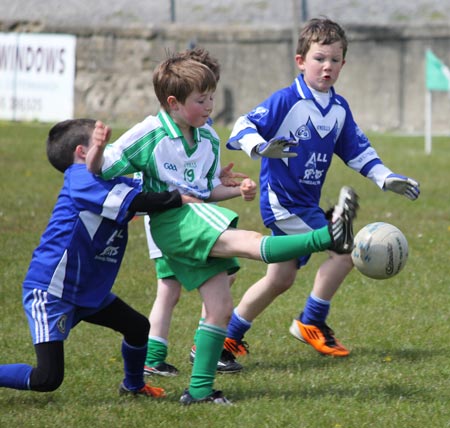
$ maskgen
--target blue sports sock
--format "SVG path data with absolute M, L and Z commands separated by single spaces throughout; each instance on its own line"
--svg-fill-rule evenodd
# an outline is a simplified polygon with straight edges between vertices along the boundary
M 237 312 L 236 307 L 233 311 L 232 315 L 227 328 L 227 337 L 234 339 L 238 341 L 242 340 L 246 332 L 251 328 L 252 322 L 246 320 L 240 316 Z
M 8 364 L 6 365 L 0 365 L 0 387 L 5 387 L 20 390 L 29 390 L 29 381 L 30 377 L 33 367 L 29 365 L 25 364 Z
M 330 306 L 330 302 L 319 298 L 315 296 L 311 293 L 307 300 L 302 314 L 300 319 L 302 323 L 310 325 L 320 325 L 324 324 L 329 312 Z
M 123 382 L 126 388 L 130 390 L 140 390 L 145 384 L 143 376 L 144 365 L 147 352 L 147 344 L 142 347 L 134 347 L 127 344 L 123 339 L 122 344 L 122 354 L 124 362 L 124 367 L 125 377 Z

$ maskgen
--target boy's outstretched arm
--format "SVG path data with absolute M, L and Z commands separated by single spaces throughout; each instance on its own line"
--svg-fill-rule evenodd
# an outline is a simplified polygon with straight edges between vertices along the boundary
M 243 115 L 237 120 L 234 126 L 229 139 L 226 145 L 228 149 L 235 150 L 243 150 L 251 158 L 256 160 L 262 157 L 271 158 L 288 158 L 297 156 L 296 151 L 290 151 L 290 148 L 294 148 L 298 146 L 299 142 L 289 136 L 282 135 L 272 138 L 267 141 L 260 134 L 256 125 L 248 119 L 247 115 Z
M 375 151 L 372 148 L 372 156 L 375 155 L 376 157 L 371 159 L 360 171 L 366 170 L 366 173 L 361 173 L 371 180 L 380 188 L 385 191 L 391 191 L 406 197 L 411 200 L 416 200 L 420 194 L 420 183 L 414 179 L 400 174 L 395 173 L 382 163 Z
M 223 185 L 229 187 L 236 187 L 241 185 L 241 179 L 249 178 L 246 174 L 232 171 L 233 166 L 234 168 L 234 163 L 230 162 L 227 166 L 223 167 L 220 172 L 219 177 Z
M 128 209 L 130 212 L 142 214 L 144 213 L 149 214 L 174 208 L 178 208 L 187 203 L 203 203 L 203 201 L 190 195 L 181 195 L 177 189 L 172 191 L 154 192 L 142 192 L 135 196 L 130 204 Z
M 420 184 L 415 180 L 409 177 L 398 174 L 392 173 L 386 177 L 384 184 L 384 190 L 389 190 L 404 196 L 411 200 L 415 200 L 419 197 L 420 193 Z
M 242 196 L 245 201 L 251 201 L 255 198 L 257 191 L 257 186 L 255 182 L 249 178 L 244 178 L 239 187 L 225 186 L 221 184 L 217 186 L 212 190 L 207 202 L 217 202 L 233 198 L 238 196 Z
M 260 157 L 275 158 L 283 158 L 296 157 L 297 153 L 288 151 L 290 147 L 295 147 L 300 144 L 294 139 L 281 136 L 273 138 L 266 142 L 257 144 L 254 149 L 255 154 L 259 155 Z
M 100 173 L 101 171 L 104 159 L 103 158 L 103 153 L 106 146 L 110 138 L 111 134 L 111 129 L 101 121 L 97 121 L 93 132 L 92 139 L 92 144 L 87 154 L 86 159 L 86 164 L 89 171 L 96 174 Z

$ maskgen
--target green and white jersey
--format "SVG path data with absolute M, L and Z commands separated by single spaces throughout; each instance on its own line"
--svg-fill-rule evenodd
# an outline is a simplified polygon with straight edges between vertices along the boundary
M 138 172 L 142 172 L 143 184 L 143 190 L 157 192 L 177 189 L 183 194 L 189 194 L 200 199 L 208 199 L 212 189 L 221 183 L 219 178 L 220 168 L 220 141 L 218 136 L 211 126 L 207 125 L 194 129 L 194 147 L 189 147 L 180 130 L 173 120 L 165 111 L 161 110 L 157 116 L 150 116 L 134 126 L 113 143 L 106 146 L 101 177 L 108 179 Z

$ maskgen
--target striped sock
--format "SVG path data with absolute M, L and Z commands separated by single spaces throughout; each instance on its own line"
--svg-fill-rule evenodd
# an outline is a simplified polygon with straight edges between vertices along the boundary
M 189 391 L 192 397 L 196 399 L 202 399 L 209 395 L 213 392 L 213 386 L 216 374 L 217 366 L 223 347 L 224 340 L 226 335 L 226 330 L 218 326 L 204 323 L 198 329 L 196 341 L 196 355 L 194 363 L 189 387 Z
M 305 307 L 301 316 L 301 322 L 305 324 L 312 325 L 323 325 L 328 315 L 330 308 L 330 302 L 319 298 L 315 296 L 311 293 L 306 302 Z
M 227 332 L 227 337 L 240 341 L 244 336 L 247 331 L 251 328 L 252 322 L 248 321 L 239 315 L 236 308 L 233 311 L 231 318 L 228 325 Z

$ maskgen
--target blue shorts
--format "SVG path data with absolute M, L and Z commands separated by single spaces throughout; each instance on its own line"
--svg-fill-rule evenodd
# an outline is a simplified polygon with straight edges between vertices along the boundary
M 117 298 L 113 293 L 109 293 L 99 306 L 91 308 L 80 307 L 56 297 L 41 289 L 23 289 L 23 307 L 28 320 L 31 335 L 34 344 L 56 341 L 63 341 L 68 337 L 70 330 L 78 324 L 83 319 L 101 310 L 110 304 Z

